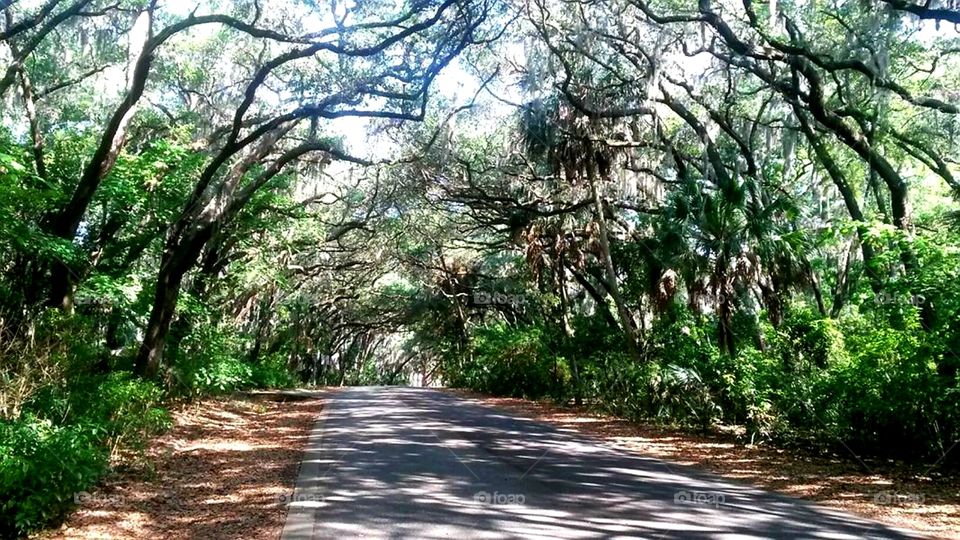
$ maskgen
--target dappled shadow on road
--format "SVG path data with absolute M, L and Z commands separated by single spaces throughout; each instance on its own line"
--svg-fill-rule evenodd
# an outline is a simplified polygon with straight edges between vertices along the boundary
M 434 391 L 404 388 L 359 388 L 342 391 L 325 412 L 323 437 L 312 442 L 283 537 L 288 538 L 335 538 L 355 536 L 374 538 L 725 538 L 735 534 L 739 538 L 903 538 L 896 533 L 880 526 L 815 508 L 804 503 L 657 460 L 625 455 L 589 439 Z
M 699 433 L 647 423 L 634 422 L 590 412 L 582 408 L 514 398 L 492 397 L 464 390 L 445 390 L 456 395 L 476 400 L 565 429 L 570 429 L 599 438 L 627 451 L 689 465 L 758 486 L 908 528 L 938 537 L 960 537 L 960 478 L 955 471 L 941 471 L 937 464 L 912 464 L 862 459 L 841 447 L 841 454 L 816 453 L 810 448 L 779 448 L 769 445 L 746 445 L 731 431 Z
M 97 490 L 90 493 L 61 530 L 47 533 L 46 537 L 65 538 L 236 539 L 277 537 L 284 523 L 287 502 L 292 494 L 292 486 L 309 432 L 321 410 L 321 401 L 315 398 L 282 403 L 278 399 L 245 397 L 241 399 L 213 400 L 188 406 L 176 412 L 176 428 L 151 443 L 151 461 L 144 467 L 115 475 Z

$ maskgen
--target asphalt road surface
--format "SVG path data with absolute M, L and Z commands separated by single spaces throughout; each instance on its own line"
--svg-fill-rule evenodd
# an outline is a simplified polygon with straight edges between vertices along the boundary
M 626 453 L 603 442 L 516 416 L 505 411 L 435 390 L 393 387 L 352 387 L 326 393 L 327 405 L 312 435 L 290 504 L 282 539 L 372 538 L 393 539 L 553 538 L 738 539 L 781 538 L 839 539 L 911 538 L 903 532 L 664 461 Z

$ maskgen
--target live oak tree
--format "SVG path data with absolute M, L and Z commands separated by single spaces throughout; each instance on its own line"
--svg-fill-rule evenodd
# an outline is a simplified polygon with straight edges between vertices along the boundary
M 649 392 L 643 379 L 623 382 L 641 370 L 655 370 L 648 382 L 656 394 L 673 383 L 685 389 L 657 400 L 702 400 L 679 408 L 713 416 L 704 386 L 715 384 L 725 396 L 758 366 L 749 360 L 756 351 L 783 357 L 783 369 L 795 376 L 805 361 L 819 370 L 842 369 L 828 358 L 839 349 L 783 353 L 783 339 L 806 344 L 806 333 L 844 323 L 854 312 L 871 313 L 904 332 L 919 331 L 937 359 L 925 364 L 923 351 L 895 367 L 877 368 L 878 378 L 914 365 L 934 389 L 951 386 L 955 356 L 942 339 L 954 343 L 953 301 L 930 283 L 930 274 L 951 275 L 929 242 L 952 243 L 941 219 L 956 201 L 956 95 L 954 91 L 957 38 L 942 29 L 956 17 L 952 7 L 883 2 L 818 5 L 639 1 L 577 2 L 532 0 L 515 4 L 517 21 L 507 43 L 474 65 L 499 64 L 509 76 L 488 92 L 492 101 L 512 110 L 509 120 L 488 134 L 461 129 L 450 137 L 449 149 L 423 160 L 421 173 L 436 186 L 424 193 L 434 208 L 459 232 L 437 246 L 439 262 L 455 256 L 460 266 L 447 276 L 450 318 L 421 317 L 418 323 L 448 338 L 432 341 L 437 361 L 454 379 L 488 389 L 515 371 L 511 337 L 521 339 L 531 327 L 551 329 L 542 366 L 569 364 L 575 374 L 586 362 L 589 380 L 572 384 L 575 399 L 585 385 L 602 404 L 630 403 L 648 412 L 662 405 L 637 405 Z M 521 319 L 493 306 L 458 305 L 459 296 L 523 283 L 545 302 Z M 640 351 L 631 362 L 616 364 L 595 348 L 598 333 L 588 317 L 623 337 L 614 347 Z M 725 359 L 708 361 L 666 356 L 666 344 L 687 341 L 707 356 L 715 346 Z M 713 384 L 699 379 L 720 365 L 747 371 Z M 498 279 L 484 281 L 484 260 L 505 265 Z M 764 398 L 748 413 L 764 419 L 776 400 Z M 486 332 L 493 325 L 507 325 L 502 343 L 491 343 Z M 822 325 L 796 330 L 801 317 L 822 318 Z M 510 391 L 522 393 L 541 386 L 517 382 Z M 595 340 L 570 357 L 569 349 L 582 340 Z M 704 327 L 715 334 L 708 344 L 699 337 Z M 553 381 L 564 381 L 560 367 L 551 367 Z M 683 329 L 686 334 L 667 336 L 662 328 Z M 723 406 L 745 412 L 742 401 Z
M 960 434 L 956 404 L 960 323 L 958 247 L 958 8 L 952 2 L 888 0 L 788 3 L 744 0 L 536 0 L 314 1 L 20 0 L 0 2 L 0 412 L 14 419 L 46 392 L 76 392 L 88 378 L 125 377 L 186 395 L 260 385 L 440 382 L 489 391 L 574 401 L 620 414 L 707 426 L 715 421 L 745 424 L 751 437 L 774 439 L 781 430 L 847 443 L 858 451 L 908 454 L 912 446 L 939 460 Z
M 177 129 L 177 124 L 198 117 L 190 146 L 206 159 L 180 209 L 162 228 L 165 245 L 155 286 L 155 299 L 135 368 L 146 376 L 155 375 L 184 274 L 190 270 L 216 229 L 228 225 L 256 193 L 282 171 L 313 152 L 349 159 L 318 132 L 317 121 L 346 117 L 413 120 L 422 119 L 433 80 L 447 63 L 477 38 L 491 5 L 451 1 L 398 6 L 368 3 L 361 9 L 346 12 L 334 7 L 325 20 L 309 26 L 310 7 L 292 2 L 266 11 L 257 3 L 238 3 L 224 13 L 170 13 L 168 7 L 154 1 L 123 6 L 82 1 L 64 7 L 52 1 L 35 12 L 20 14 L 15 5 L 3 9 L 7 22 L 4 38 L 10 49 L 9 66 L 0 91 L 7 92 L 17 74 L 33 140 L 36 174 L 43 180 L 47 175 L 37 98 L 28 67 L 45 51 L 41 46 L 54 30 L 79 40 L 81 55 L 89 39 L 111 32 L 129 39 L 125 65 L 110 66 L 110 45 L 95 43 L 91 62 L 107 62 L 108 68 L 92 68 L 56 85 L 65 88 L 105 70 L 119 80 L 125 70 L 125 87 L 114 106 L 104 111 L 104 123 L 76 182 L 58 178 L 70 190 L 64 204 L 48 211 L 38 224 L 47 236 L 71 241 L 78 235 L 97 193 L 133 137 L 139 110 L 146 106 L 162 115 L 161 126 L 143 126 L 149 142 L 152 130 Z M 34 261 L 32 278 L 25 283 L 28 301 L 49 274 L 49 303 L 72 309 L 74 290 L 92 253 L 86 253 L 76 262 L 52 260 L 48 275 L 41 261 Z M 217 65 L 208 55 L 194 69 L 210 68 L 210 74 L 182 72 L 186 65 L 177 65 L 177 49 L 195 41 L 232 67 Z M 123 208 L 103 222 L 97 243 L 107 245 L 123 223 Z M 203 27 L 216 27 L 211 37 L 203 37 Z

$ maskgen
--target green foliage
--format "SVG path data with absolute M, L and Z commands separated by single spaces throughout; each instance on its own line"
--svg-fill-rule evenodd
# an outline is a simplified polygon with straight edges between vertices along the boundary
M 111 80 L 135 62 L 126 41 L 140 6 L 90 5 L 100 16 L 53 21 L 53 13 L 7 10 L 28 46 L 12 87 L 4 88 L 0 143 L 0 505 L 0 536 L 33 530 L 64 510 L 73 491 L 87 488 L 112 460 L 134 453 L 169 422 L 162 399 L 304 383 L 399 385 L 415 375 L 497 394 L 575 401 L 622 416 L 700 428 L 722 423 L 744 425 L 751 440 L 841 442 L 864 453 L 937 458 L 960 436 L 960 278 L 956 114 L 942 114 L 955 100 L 958 60 L 951 37 L 919 35 L 916 20 L 891 3 L 883 14 L 862 2 L 758 4 L 747 18 L 703 2 L 704 25 L 676 15 L 689 10 L 675 1 L 653 6 L 670 23 L 654 23 L 637 5 L 598 0 L 569 11 L 548 2 L 519 14 L 505 30 L 483 3 L 466 2 L 432 20 L 432 2 L 364 2 L 348 9 L 353 45 L 372 52 L 383 35 L 382 16 L 421 30 L 375 54 L 290 56 L 296 41 L 262 38 L 230 26 L 178 34 L 152 54 L 143 95 L 123 97 Z M 520 107 L 509 114 L 490 92 L 480 92 L 464 107 L 462 91 L 445 102 L 413 103 L 451 48 L 476 39 L 486 44 L 468 63 L 493 78 L 477 88 L 511 85 L 482 21 L 523 49 Z M 211 3 L 200 8 L 297 35 L 310 35 L 315 2 L 290 2 L 271 10 Z M 143 382 L 127 374 L 143 338 L 169 327 L 158 382 Z M 370 132 L 392 144 L 357 148 L 331 118 L 352 112 L 368 117 Z M 133 105 L 107 157 L 95 151 L 118 103 Z M 247 103 L 239 91 L 252 71 L 273 96 Z M 380 166 L 329 169 L 331 162 L 362 150 Z M 292 159 L 274 177 L 261 177 L 304 141 L 327 147 Z M 716 54 L 691 77 L 683 53 L 706 47 Z M 184 15 L 169 2 L 154 13 L 161 27 L 175 28 Z M 419 111 L 426 111 L 425 122 L 379 122 Z M 76 309 L 49 310 L 71 289 Z M 164 283 L 180 296 L 151 305 Z M 311 120 L 280 122 L 291 111 L 310 112 Z M 99 168 L 98 182 L 80 182 L 89 164 Z M 745 63 L 738 43 L 750 43 L 756 57 Z M 156 306 L 173 315 L 148 324 Z M 36 108 L 22 87 L 33 80 Z M 785 40 L 803 54 L 781 54 Z
M 230 393 L 251 386 L 253 379 L 253 369 L 249 364 L 241 360 L 233 358 L 218 358 L 208 362 L 203 362 L 195 370 L 186 372 L 186 383 L 191 391 L 195 394 L 221 394 Z
M 680 308 L 657 319 L 651 331 L 647 360 L 639 361 L 628 355 L 618 335 L 591 319 L 578 320 L 576 338 L 567 348 L 579 362 L 584 400 L 598 409 L 627 418 L 706 428 L 716 423 L 745 425 L 749 440 L 808 440 L 843 452 L 842 444 L 860 453 L 908 458 L 915 455 L 940 456 L 960 432 L 957 397 L 960 387 L 954 371 L 947 377 L 938 372 L 938 363 L 953 358 L 949 351 L 938 357 L 921 338 L 917 316 L 902 330 L 884 323 L 883 314 L 849 314 L 838 320 L 822 318 L 807 305 L 798 302 L 788 310 L 784 323 L 778 330 L 764 324 L 766 350 L 744 346 L 735 357 L 722 354 L 711 339 L 715 331 L 707 321 L 699 324 Z M 449 376 L 457 384 L 499 395 L 538 397 L 549 394 L 567 399 L 574 394 L 569 359 L 552 357 L 547 351 L 559 350 L 554 337 L 536 326 L 518 328 L 497 324 L 479 328 L 472 334 L 470 359 Z M 607 343 L 601 348 L 590 344 Z
M 170 374 L 172 390 L 176 393 L 189 396 L 198 396 L 206 394 L 226 394 L 252 386 L 253 369 L 249 363 L 241 360 L 244 340 L 225 325 L 218 325 L 210 320 L 208 311 L 189 297 L 181 299 L 182 316 L 181 325 L 178 329 L 181 334 L 175 333 L 175 338 L 180 337 L 185 330 L 189 333 L 181 338 Z
M 150 437 L 164 431 L 170 427 L 170 416 L 162 406 L 164 398 L 164 391 L 154 383 L 135 378 L 130 373 L 114 372 L 101 379 L 89 394 L 84 395 L 75 389 L 72 395 L 87 401 L 85 405 L 81 403 L 74 403 L 74 409 L 79 411 L 78 423 L 98 426 L 112 452 L 123 450 L 143 451 Z M 74 397 L 75 402 L 79 399 Z
M 918 454 L 938 455 L 960 426 L 950 421 L 950 411 L 945 409 L 940 397 L 947 394 L 956 382 L 939 376 L 929 349 L 921 345 L 916 327 L 910 330 L 899 330 L 878 325 L 868 318 L 855 317 L 842 322 L 848 343 L 849 361 L 834 364 L 827 370 L 818 387 L 812 390 L 810 399 L 812 420 L 805 426 L 815 430 L 822 428 L 858 450 L 905 457 Z
M 0 512 L 0 536 L 15 537 L 37 529 L 60 516 L 74 501 L 74 494 L 92 486 L 106 468 L 108 451 L 100 443 L 102 434 L 86 425 L 57 426 L 49 419 L 40 419 L 28 414 L 13 421 L 0 421 Z
M 778 335 L 773 338 L 783 356 L 782 359 L 785 364 L 793 364 L 799 369 L 806 364 L 822 368 L 847 361 L 843 334 L 836 319 L 823 318 L 810 307 L 805 305 L 795 305 L 779 330 Z
M 68 384 L 46 387 L 34 395 L 18 417 L 0 422 L 0 500 L 5 501 L 0 508 L 0 534 L 7 536 L 25 534 L 56 519 L 73 504 L 76 493 L 90 488 L 107 469 L 111 456 L 142 452 L 149 437 L 168 429 L 170 422 L 169 415 L 161 406 L 164 394 L 157 385 L 134 378 L 128 373 L 115 372 L 108 375 L 79 376 Z
M 55 204 L 59 196 L 57 187 L 36 176 L 29 166 L 32 158 L 25 147 L 12 143 L 8 134 L 0 132 L 0 246 L 5 250 L 11 250 L 15 253 L 27 254 L 41 261 L 59 260 L 76 261 L 78 253 L 72 243 L 44 232 L 33 220 Z
M 278 353 L 262 359 L 251 366 L 251 374 L 250 381 L 252 386 L 258 388 L 290 388 L 296 386 L 298 382 L 289 369 L 288 362 L 285 354 Z
M 0 418 L 16 418 L 28 404 L 39 399 L 40 394 L 48 395 L 57 392 L 70 382 L 83 378 L 98 363 L 99 357 L 95 344 L 96 335 L 88 319 L 81 317 L 69 317 L 56 310 L 48 310 L 39 315 L 33 324 L 19 333 L 0 326 L 0 331 L 5 331 L 7 341 L 0 348 Z M 68 408 L 64 405 L 58 409 L 49 411 L 52 416 L 66 414 Z
M 192 396 L 227 394 L 237 391 L 254 388 L 285 388 L 295 386 L 297 381 L 289 367 L 286 353 L 278 352 L 266 355 L 254 363 L 247 359 L 249 342 L 226 325 L 216 325 L 205 318 L 207 311 L 201 307 L 186 301 L 184 308 L 192 323 L 189 333 L 179 344 L 174 364 L 170 372 L 171 390 L 179 395 Z
M 500 324 L 479 329 L 471 340 L 469 359 L 464 359 L 463 363 L 447 372 L 451 383 L 494 394 L 538 398 L 554 393 L 556 386 L 569 378 L 569 368 L 564 361 L 551 354 L 544 341 L 545 335 L 543 328 L 535 325 L 520 328 Z
M 655 365 L 639 363 L 622 350 L 606 350 L 602 349 L 585 358 L 582 369 L 584 393 L 588 400 L 595 399 L 596 405 L 600 410 L 626 418 L 634 420 L 651 417 L 651 411 L 649 391 Z
M 634 419 L 653 419 L 664 422 L 705 427 L 718 419 L 721 413 L 718 397 L 710 386 L 711 378 L 718 378 L 717 368 L 718 350 L 706 337 L 704 331 L 678 310 L 673 316 L 660 319 L 652 331 L 651 345 L 647 354 L 652 361 L 638 361 L 624 352 L 594 352 L 585 362 L 587 379 L 599 407 L 612 413 Z M 618 348 L 622 351 L 625 347 L 622 343 Z
M 115 367 L 124 363 L 100 345 L 95 316 L 69 316 L 51 309 L 37 319 L 25 337 L 10 335 L 14 342 L 0 349 L 0 378 L 3 406 L 0 432 L 0 538 L 24 535 L 56 521 L 73 505 L 76 493 L 91 489 L 113 462 L 141 459 L 150 438 L 170 427 L 170 417 L 163 405 L 169 392 L 156 383 L 143 380 Z M 255 366 L 224 356 L 243 344 L 228 338 L 227 334 L 201 326 L 194 337 L 184 340 L 192 347 L 198 339 L 209 339 L 208 355 L 201 358 L 203 365 L 186 363 L 181 371 L 188 377 L 191 395 L 218 393 L 240 388 L 290 386 L 294 383 L 281 354 L 267 355 Z M 130 301 L 131 293 L 106 280 L 92 280 L 80 298 L 105 298 L 114 305 Z

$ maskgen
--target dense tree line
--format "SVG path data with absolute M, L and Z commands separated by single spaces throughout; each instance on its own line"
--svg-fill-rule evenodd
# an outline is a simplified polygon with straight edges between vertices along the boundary
M 693 425 L 738 424 L 752 441 L 793 440 L 947 464 L 960 434 L 958 163 L 960 12 L 952 3 L 893 0 L 810 2 L 626 0 L 457 0 L 333 2 L 240 0 L 192 5 L 164 0 L 17 0 L 0 2 L 0 484 L 0 531 L 27 532 L 52 519 L 111 462 L 164 427 L 163 399 L 257 386 L 421 382 L 581 403 L 626 416 Z M 35 478 L 54 478 L 67 469 L 82 472 L 54 485 Z M 365 132 L 362 148 L 346 139 Z
M 450 135 L 447 146 L 417 163 L 424 197 L 447 221 L 431 234 L 431 261 L 412 260 L 411 284 L 445 293 L 420 318 L 415 338 L 431 352 L 450 382 L 499 393 L 572 399 L 628 416 L 708 426 L 718 421 L 743 425 L 750 440 L 801 439 L 856 456 L 878 454 L 948 463 L 960 434 L 956 396 L 958 387 L 956 261 L 957 138 L 956 39 L 951 6 L 850 2 L 803 4 L 530 1 L 516 7 L 516 30 L 498 50 L 523 50 L 486 94 L 511 111 L 497 129 L 480 134 L 462 129 Z M 471 63 L 479 78 L 498 61 L 479 57 Z M 497 291 L 505 302 L 475 301 Z
M 247 1 L 187 4 L 157 0 L 24 0 L 0 3 L 0 248 L 0 464 L 0 535 L 32 530 L 56 515 L 116 457 L 138 446 L 165 423 L 163 396 L 188 395 L 347 377 L 349 363 L 362 363 L 388 336 L 377 329 L 398 323 L 365 308 L 365 290 L 390 268 L 370 240 L 397 190 L 373 169 L 378 163 L 413 159 L 414 155 L 351 154 L 336 126 L 348 119 L 387 127 L 424 119 L 436 77 L 460 53 L 496 36 L 490 22 L 503 8 L 485 1 L 329 3 Z

